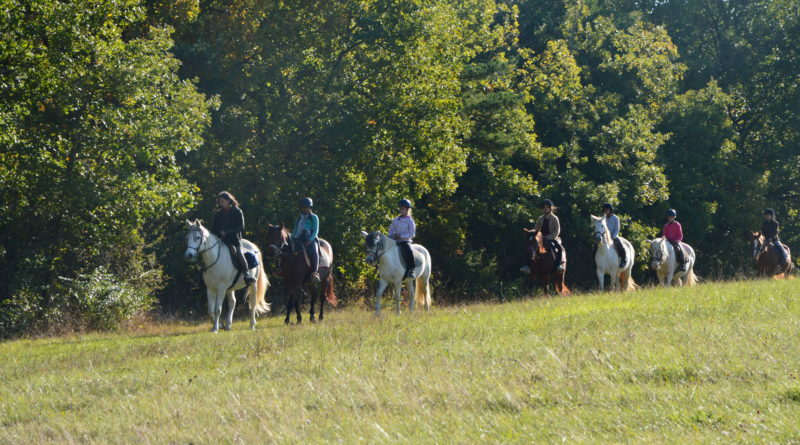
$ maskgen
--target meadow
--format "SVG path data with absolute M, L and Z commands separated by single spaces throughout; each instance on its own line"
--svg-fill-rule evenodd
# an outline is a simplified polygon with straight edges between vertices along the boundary
M 261 317 L 258 331 L 250 331 L 243 316 L 238 319 L 232 332 L 208 333 L 208 322 L 159 324 L 139 332 L 9 341 L 0 344 L 0 443 L 300 443 L 375 443 L 394 442 L 417 443 L 800 443 L 800 310 L 797 281 L 709 283 L 690 289 L 645 289 L 629 294 L 584 294 L 561 298 L 537 298 L 507 303 L 436 307 L 427 313 L 375 316 L 367 310 L 331 311 L 323 324 L 285 327 L 281 317 Z

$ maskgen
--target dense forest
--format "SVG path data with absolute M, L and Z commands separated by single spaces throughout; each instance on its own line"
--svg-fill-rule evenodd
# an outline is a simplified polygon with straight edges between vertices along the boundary
M 151 307 L 178 314 L 202 307 L 204 299 L 199 271 L 183 262 L 187 217 L 210 221 L 216 193 L 226 189 L 239 198 L 246 218 L 245 236 L 260 244 L 270 223 L 294 221 L 299 197 L 313 196 L 323 236 L 333 244 L 337 257 L 340 299 L 351 302 L 366 296 L 374 272 L 365 264 L 360 230 L 386 230 L 400 197 L 413 200 L 419 241 L 432 252 L 438 298 L 493 298 L 499 290 L 519 287 L 524 245 L 521 228 L 533 225 L 543 198 L 555 200 L 570 261 L 567 281 L 584 287 L 593 283 L 593 238 L 589 219 L 606 200 L 617 206 L 623 233 L 637 247 L 637 279 L 648 281 L 646 238 L 658 235 L 667 208 L 676 208 L 688 243 L 697 248 L 697 272 L 708 279 L 736 276 L 753 268 L 742 231 L 759 228 L 763 207 L 775 207 L 785 243 L 793 246 L 800 237 L 800 4 L 795 0 L 308 0 L 286 1 L 254 0 L 1 0 L 0 5 L 0 301 L 0 336 L 66 323 L 92 329 L 111 328 Z

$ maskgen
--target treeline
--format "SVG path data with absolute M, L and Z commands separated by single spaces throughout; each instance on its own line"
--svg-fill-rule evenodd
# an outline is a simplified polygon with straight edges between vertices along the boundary
M 688 241 L 698 252 L 697 272 L 708 277 L 728 277 L 748 270 L 751 261 L 741 233 L 759 225 L 762 208 L 775 207 L 789 245 L 799 236 L 800 109 L 800 4 L 792 0 L 731 0 L 712 2 L 681 0 L 470 0 L 392 1 L 144 0 L 38 1 L 4 0 L 0 5 L 0 300 L 1 335 L 62 324 L 100 329 L 128 319 L 157 301 L 168 312 L 202 307 L 199 273 L 182 262 L 185 217 L 210 219 L 215 193 L 227 189 L 240 199 L 247 219 L 246 236 L 259 243 L 268 223 L 294 220 L 299 197 L 313 196 L 324 236 L 335 247 L 345 300 L 363 297 L 371 272 L 364 263 L 359 230 L 386 229 L 400 197 L 414 200 L 419 240 L 432 252 L 440 295 L 477 299 L 519 284 L 518 268 L 523 258 L 521 228 L 532 224 L 543 196 L 556 201 L 570 260 L 569 281 L 591 284 L 594 245 L 588 219 L 606 200 L 617 205 L 626 237 L 636 245 L 640 279 L 646 278 L 646 237 L 657 235 L 666 208 L 677 208 Z

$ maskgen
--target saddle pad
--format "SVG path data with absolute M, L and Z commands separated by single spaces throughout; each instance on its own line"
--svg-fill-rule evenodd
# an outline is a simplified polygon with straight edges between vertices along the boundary
M 248 266 L 248 270 L 256 267 L 260 264 L 256 256 L 253 252 L 247 251 L 243 253 Z

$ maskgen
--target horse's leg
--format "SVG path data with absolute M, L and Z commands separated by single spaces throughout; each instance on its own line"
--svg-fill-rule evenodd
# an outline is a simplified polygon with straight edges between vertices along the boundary
M 323 281 L 323 282 L 319 287 L 319 305 L 320 303 L 319 311 L 319 315 L 318 319 L 320 322 L 323 321 L 324 314 L 325 300 L 326 302 L 325 295 L 327 290 L 330 285 L 330 281 L 327 276 Z
M 211 289 L 207 289 L 208 311 L 209 315 L 212 325 L 211 332 L 217 333 L 219 329 L 219 318 L 221 314 L 221 307 L 219 311 L 217 309 L 217 297 L 216 292 L 212 291 Z
M 376 315 L 380 315 L 381 311 L 381 298 L 386 289 L 388 285 L 388 282 L 381 279 L 380 278 L 377 285 L 376 294 Z
M 225 324 L 224 329 L 229 331 L 232 327 L 233 316 L 236 302 L 235 294 L 233 290 L 229 290 L 227 293 L 227 298 L 229 306 Z
M 302 284 L 297 289 L 297 297 L 295 301 L 296 324 L 301 324 L 302 320 L 301 309 L 303 298 L 303 294 L 304 292 Z
M 668 271 L 666 274 L 664 282 L 665 286 L 668 287 L 672 286 L 674 278 L 674 271 Z
M 419 277 L 413 280 L 407 281 L 407 287 L 409 295 L 409 311 L 414 313 L 415 307 L 415 298 L 416 284 L 416 280 L 422 279 Z
M 613 291 L 618 292 L 621 290 L 620 270 L 618 268 L 617 270 L 614 274 L 612 281 L 612 285 Z
M 604 291 L 604 277 L 605 273 L 601 269 L 597 269 L 596 272 L 597 277 L 599 286 L 599 289 L 601 292 Z
M 395 294 L 396 302 L 396 313 L 399 314 L 401 313 L 401 305 L 402 297 L 401 293 L 402 289 L 402 281 L 400 281 L 393 284 L 393 290 Z
M 287 325 L 290 323 L 290 317 L 292 308 L 294 304 L 294 295 L 293 286 L 287 286 L 286 293 L 287 297 L 286 300 L 286 314 L 284 324 Z
M 310 322 L 312 323 L 316 323 L 315 314 L 315 309 L 316 295 L 313 288 L 308 293 L 310 304 Z

